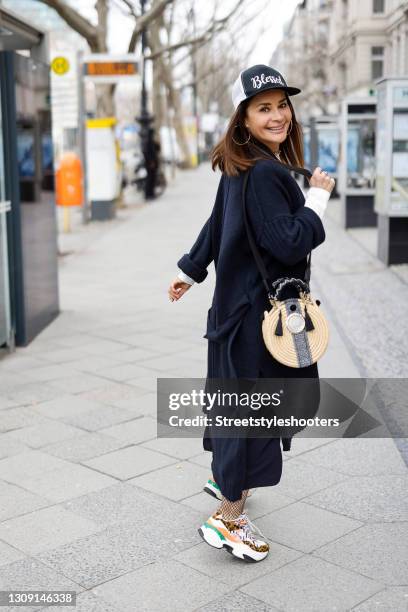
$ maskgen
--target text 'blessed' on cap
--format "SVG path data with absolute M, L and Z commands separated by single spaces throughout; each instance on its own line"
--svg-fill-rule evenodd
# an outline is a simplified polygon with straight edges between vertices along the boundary
M 241 102 L 254 96 L 266 90 L 275 89 L 282 89 L 286 91 L 288 95 L 296 95 L 302 91 L 297 88 L 287 86 L 286 82 L 282 75 L 277 71 L 270 67 L 265 65 L 255 65 L 242 71 L 234 83 L 232 90 L 232 99 L 235 110 Z

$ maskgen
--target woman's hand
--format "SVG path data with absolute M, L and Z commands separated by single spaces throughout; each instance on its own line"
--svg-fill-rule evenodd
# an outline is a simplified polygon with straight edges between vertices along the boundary
M 335 185 L 335 180 L 329 176 L 326 171 L 322 171 L 320 167 L 316 167 L 309 181 L 310 187 L 317 187 L 322 188 L 331 193 Z
M 179 300 L 184 294 L 192 285 L 183 281 L 182 282 L 177 276 L 171 283 L 168 292 L 170 301 Z

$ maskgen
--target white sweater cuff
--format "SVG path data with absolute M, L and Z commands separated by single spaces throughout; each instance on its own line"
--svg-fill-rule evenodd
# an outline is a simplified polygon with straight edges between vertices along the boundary
M 305 203 L 305 207 L 309 207 L 322 219 L 325 212 L 330 195 L 330 192 L 322 188 L 316 187 L 311 187 L 308 192 Z
M 179 279 L 191 285 L 192 285 L 196 282 L 182 271 L 179 271 L 178 275 L 177 275 Z

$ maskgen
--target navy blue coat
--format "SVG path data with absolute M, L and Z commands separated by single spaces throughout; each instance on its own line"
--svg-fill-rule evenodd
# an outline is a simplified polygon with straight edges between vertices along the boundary
M 206 337 L 208 341 L 208 367 L 207 378 L 286 378 L 291 377 L 318 378 L 317 364 L 302 368 L 291 368 L 277 362 L 266 349 L 262 338 L 261 323 L 264 311 L 271 309 L 265 289 L 247 240 L 242 211 L 242 195 L 243 173 L 236 177 L 221 176 L 213 209 L 191 250 L 178 261 L 179 268 L 199 284 L 207 277 L 207 268 L 213 260 L 216 271 L 216 284 L 211 307 L 208 312 Z M 271 159 L 264 159 L 256 162 L 250 173 L 247 192 L 247 212 L 260 250 L 272 280 L 285 276 L 304 278 L 308 253 L 324 241 L 325 233 L 320 217 L 310 208 L 304 206 L 305 198 L 295 179 L 283 165 Z M 219 461 L 213 462 L 213 473 L 224 495 L 232 500 L 239 498 L 241 489 L 276 484 L 281 474 L 281 456 L 275 444 L 268 449 L 276 470 L 266 465 L 259 471 L 259 455 L 265 456 L 265 445 L 269 440 L 247 440 L 245 448 L 236 440 L 214 440 L 212 445 L 206 436 L 203 447 L 214 451 L 216 445 Z M 236 463 L 239 454 L 239 464 L 246 463 L 246 475 L 231 479 L 231 469 Z M 253 451 L 254 472 L 251 477 L 250 465 L 243 455 L 247 456 Z M 262 475 L 270 470 L 264 484 Z M 286 449 L 290 449 L 290 442 L 286 442 Z

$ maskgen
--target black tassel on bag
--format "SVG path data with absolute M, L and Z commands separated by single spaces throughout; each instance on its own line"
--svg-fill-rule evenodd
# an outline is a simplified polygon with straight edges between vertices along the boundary
M 276 336 L 283 336 L 282 319 L 282 313 L 283 312 L 279 311 L 279 317 L 278 322 L 276 326 L 275 333 Z
M 305 306 L 305 311 L 304 309 L 305 315 L 305 330 L 307 331 L 311 331 L 315 329 L 313 323 L 307 310 L 306 304 Z

